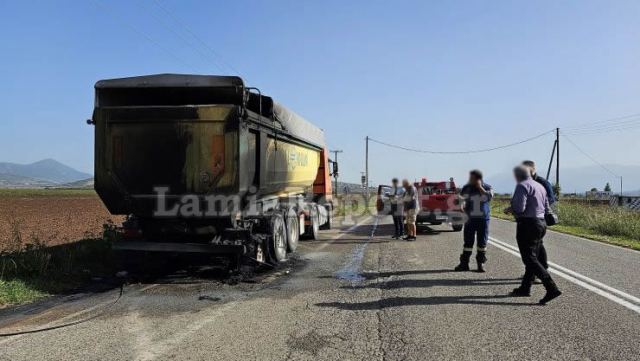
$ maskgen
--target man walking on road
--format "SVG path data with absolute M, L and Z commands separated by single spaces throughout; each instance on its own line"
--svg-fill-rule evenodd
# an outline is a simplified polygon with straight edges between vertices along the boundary
M 523 262 L 525 266 L 525 273 L 520 287 L 513 290 L 512 295 L 516 297 L 530 297 L 530 290 L 535 277 L 541 280 L 546 290 L 546 295 L 538 302 L 543 305 L 562 294 L 547 271 L 543 266 L 538 258 L 539 248 L 546 231 L 546 224 L 544 218 L 545 213 L 549 205 L 544 187 L 532 179 L 528 167 L 519 166 L 514 169 L 514 175 L 517 183 L 511 202 L 511 207 L 507 208 L 504 212 L 514 214 L 517 222 L 516 238 Z
M 399 184 L 399 180 L 396 178 L 392 178 L 392 188 L 389 197 L 390 202 L 391 210 L 394 226 L 394 234 L 393 238 L 396 239 L 403 237 L 404 233 L 404 219 L 403 212 L 402 197 L 404 192 L 402 187 Z
M 493 196 L 492 187 L 488 184 L 483 182 L 483 176 L 481 170 L 472 170 L 469 174 L 469 178 L 468 182 L 462 189 L 460 195 L 464 200 L 464 210 L 467 218 L 464 228 L 463 234 L 464 242 L 463 251 L 460 257 L 460 264 L 455 267 L 455 271 L 468 271 L 470 258 L 472 254 L 474 242 L 475 241 L 477 250 L 476 257 L 478 272 L 485 272 L 484 265 L 486 261 L 486 249 L 489 233 L 490 211 L 490 202 Z
M 404 190 L 403 202 L 407 236 L 402 239 L 409 241 L 414 241 L 416 238 L 416 224 L 418 208 L 418 197 L 416 189 L 407 179 L 403 179 L 402 183 Z
M 554 207 L 553 206 L 556 200 L 554 194 L 553 189 L 550 182 L 546 179 L 537 174 L 536 169 L 535 162 L 530 160 L 526 160 L 522 162 L 522 165 L 528 167 L 530 171 L 532 179 L 544 187 L 546 192 L 548 202 L 550 207 Z M 538 259 L 545 269 L 548 269 L 548 262 L 546 250 L 544 246 L 543 240 L 541 239 L 539 248 Z

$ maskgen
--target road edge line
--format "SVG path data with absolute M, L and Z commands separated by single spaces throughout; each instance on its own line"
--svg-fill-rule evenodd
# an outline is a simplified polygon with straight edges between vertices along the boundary
M 558 266 L 550 264 L 551 266 L 549 271 L 575 284 L 606 298 L 630 310 L 640 314 L 640 306 L 633 303 L 621 297 L 619 297 L 605 290 L 599 288 L 593 285 L 575 277 L 556 268 Z M 492 237 L 490 237 L 490 244 L 502 250 L 515 256 L 520 257 L 520 253 L 511 248 L 511 246 L 503 242 Z M 580 275 L 581 276 L 588 279 L 588 277 Z M 615 290 L 621 293 L 625 293 L 621 291 Z M 577 272 L 571 271 L 573 273 L 578 274 Z M 595 282 L 601 283 L 600 282 L 593 280 Z M 630 295 L 628 295 L 631 297 L 636 298 Z M 613 287 L 607 286 L 607 287 L 611 288 Z

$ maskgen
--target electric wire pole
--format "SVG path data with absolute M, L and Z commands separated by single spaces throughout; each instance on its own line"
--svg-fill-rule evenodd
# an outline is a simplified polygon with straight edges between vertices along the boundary
M 370 137 L 366 136 L 365 158 L 365 188 L 366 200 L 368 203 L 369 197 L 369 169 L 368 165 L 369 145 L 369 138 Z
M 338 161 L 338 153 L 342 153 L 344 151 L 342 150 L 330 150 L 330 152 L 334 153 L 334 160 L 333 174 L 335 185 L 334 189 L 336 190 L 334 192 L 336 196 L 337 196 L 339 192 L 338 189 L 338 174 L 339 176 L 338 169 L 338 165 L 337 167 Z
M 557 191 L 557 197 L 559 200 L 560 196 L 560 184 L 559 180 L 560 166 L 560 132 L 559 128 L 560 127 L 556 128 L 556 181 L 555 183 Z

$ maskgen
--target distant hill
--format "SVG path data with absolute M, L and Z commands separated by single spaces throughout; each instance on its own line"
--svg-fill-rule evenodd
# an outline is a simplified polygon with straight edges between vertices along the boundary
M 614 193 L 619 192 L 619 180 L 598 166 L 588 166 L 586 167 L 562 168 L 560 175 L 560 182 L 563 193 L 583 193 L 594 187 L 602 191 L 606 183 L 609 182 Z M 635 195 L 639 193 L 640 183 L 640 166 L 605 165 L 605 166 L 623 177 L 623 188 L 625 195 Z M 509 193 L 513 191 L 515 184 L 512 174 L 508 172 L 497 174 L 485 177 L 487 182 L 491 184 L 496 192 L 503 193 Z M 552 184 L 556 174 L 552 171 L 551 180 Z M 542 173 L 547 173 L 545 169 Z
M 5 187 L 45 186 L 57 185 L 84 180 L 93 177 L 90 174 L 78 171 L 53 159 L 46 159 L 30 164 L 21 164 L 5 162 L 0 162 L 0 186 Z
M 85 179 L 73 182 L 63 184 L 58 186 L 58 187 L 69 188 L 93 188 L 94 184 L 94 178 L 87 178 L 89 179 Z
M 54 185 L 54 184 L 48 181 L 41 180 L 29 177 L 22 176 L 11 174 L 4 174 L 0 173 L 0 188 L 39 188 L 46 187 Z

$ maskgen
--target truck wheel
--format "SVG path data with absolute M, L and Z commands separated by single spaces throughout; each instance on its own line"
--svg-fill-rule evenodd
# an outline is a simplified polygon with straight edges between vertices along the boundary
M 313 240 L 317 240 L 319 235 L 320 221 L 319 216 L 319 212 L 317 206 L 313 205 L 309 211 L 309 223 L 311 224 L 305 226 L 305 238 Z
M 319 229 L 324 230 L 328 230 L 332 229 L 333 225 L 333 217 L 332 212 L 333 214 L 333 209 L 332 205 L 328 205 L 323 207 L 326 209 L 327 215 L 327 220 L 325 224 L 320 225 Z
M 458 232 L 459 232 L 463 229 L 463 225 L 461 224 L 454 224 L 453 226 L 452 224 L 453 231 Z
M 270 225 L 270 233 L 269 246 L 271 255 L 276 262 L 282 262 L 286 260 L 287 248 L 287 235 L 284 218 L 280 213 L 276 213 L 271 216 Z
M 288 210 L 286 218 L 286 224 L 287 244 L 289 252 L 294 252 L 297 248 L 300 236 L 300 228 L 299 219 L 297 214 L 294 208 Z

